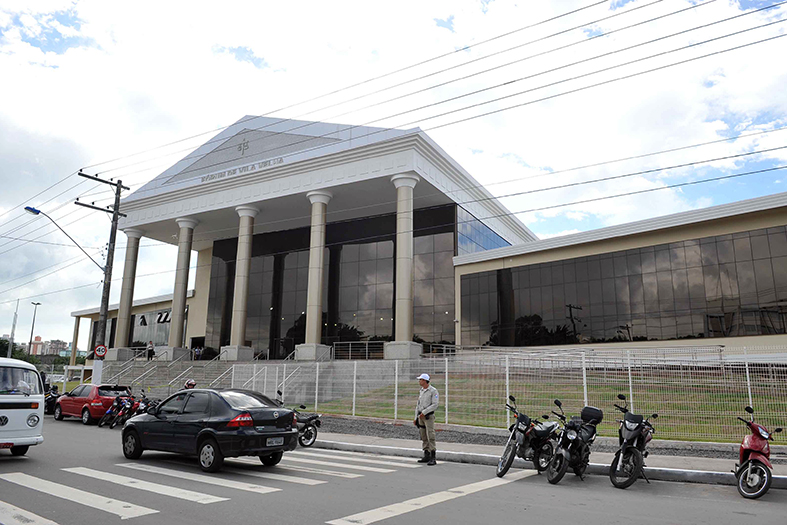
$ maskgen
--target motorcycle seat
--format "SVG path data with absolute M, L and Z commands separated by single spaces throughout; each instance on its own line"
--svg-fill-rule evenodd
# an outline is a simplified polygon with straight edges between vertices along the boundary
M 534 428 L 535 435 L 538 437 L 545 437 L 549 435 L 554 429 L 558 427 L 558 422 L 546 422 L 542 423 Z

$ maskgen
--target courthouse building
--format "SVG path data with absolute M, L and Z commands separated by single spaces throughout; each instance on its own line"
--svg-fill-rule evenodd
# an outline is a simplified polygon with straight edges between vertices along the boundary
M 245 116 L 121 202 L 128 245 L 120 302 L 111 309 L 107 332 L 111 359 L 130 355 L 125 349 L 152 340 L 169 360 L 182 354 L 184 348 L 202 347 L 226 360 L 249 360 L 254 357 L 322 359 L 333 344 L 357 341 L 378 343 L 387 359 L 419 356 L 424 342 L 470 346 L 518 346 L 640 342 L 647 344 L 730 344 L 735 336 L 752 344 L 786 344 L 787 299 L 787 193 L 541 241 L 422 131 L 385 129 Z M 179 245 L 172 295 L 147 299 L 132 296 L 141 238 Z M 195 290 L 186 290 L 192 251 L 197 253 Z M 80 317 L 98 318 L 98 309 L 75 312 L 75 348 Z

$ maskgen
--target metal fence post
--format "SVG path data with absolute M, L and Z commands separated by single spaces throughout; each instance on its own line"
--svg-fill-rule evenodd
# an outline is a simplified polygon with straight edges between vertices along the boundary
M 749 405 L 753 408 L 753 404 L 751 387 L 749 367 L 747 348 L 743 347 L 746 378 L 748 394 Z
M 357 367 L 357 362 L 355 360 L 353 370 L 353 385 L 352 408 L 352 415 L 355 416 L 356 414 L 356 389 Z
M 629 391 L 629 400 L 631 404 L 631 412 L 634 412 L 633 391 L 633 386 L 631 368 L 631 361 L 630 350 L 627 350 L 628 371 Z
M 508 403 L 508 399 L 510 395 L 509 370 L 509 356 L 505 356 L 505 377 L 506 399 L 506 403 Z M 506 427 L 510 427 L 510 411 L 506 410 Z
M 235 379 L 236 365 L 232 365 L 231 378 L 231 388 L 235 388 Z
M 286 364 L 284 364 L 283 367 L 282 379 L 281 386 L 281 390 L 282 394 L 281 396 L 282 404 L 284 403 L 285 391 L 285 385 L 287 376 L 286 373 Z
M 318 403 L 319 381 L 319 363 L 320 362 L 316 363 L 315 372 L 315 396 L 314 409 L 315 413 L 317 411 Z
M 398 416 L 398 390 L 399 368 L 399 360 L 395 360 L 395 380 L 394 403 L 394 419 L 396 423 Z
M 586 366 L 586 353 L 582 351 L 582 372 L 583 380 L 584 402 L 585 406 L 589 406 L 588 397 L 587 373 Z
M 449 418 L 449 369 L 448 358 L 445 358 L 445 424 L 448 424 Z
M 257 381 L 257 366 L 258 365 L 254 364 L 253 367 L 252 390 L 257 391 L 256 385 Z
M 263 394 L 264 393 L 267 391 L 267 366 L 265 366 L 264 371 Z
M 85 366 L 82 366 L 80 369 L 80 384 L 84 383 L 84 378 Z M 92 379 L 91 382 L 92 384 Z

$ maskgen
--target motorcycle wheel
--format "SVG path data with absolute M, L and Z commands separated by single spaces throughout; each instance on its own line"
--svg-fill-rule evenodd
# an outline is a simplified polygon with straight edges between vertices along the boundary
M 568 462 L 562 453 L 555 452 L 552 458 L 547 469 L 547 479 L 550 484 L 556 484 L 561 481 L 568 469 Z
M 765 465 L 758 461 L 749 461 L 747 467 L 740 469 L 738 476 L 738 481 L 737 485 L 739 493 L 745 498 L 750 499 L 756 499 L 768 492 L 772 481 L 772 475 L 770 470 Z
M 299 436 L 299 444 L 304 447 L 310 447 L 315 443 L 317 435 L 317 431 L 315 427 L 311 425 L 307 425 Z
M 112 417 L 110 413 L 106 414 L 99 420 L 98 425 L 99 428 L 105 426 L 109 421 L 110 417 Z
M 544 472 L 548 468 L 554 453 L 554 444 L 550 441 L 547 441 L 534 451 L 533 463 L 535 468 L 538 472 Z
M 633 484 L 641 475 L 643 464 L 643 459 L 641 451 L 635 448 L 631 447 L 623 454 L 621 472 L 618 472 L 618 464 L 621 459 L 621 455 L 620 451 L 617 452 L 610 467 L 609 474 L 610 480 L 615 487 L 623 489 L 627 488 Z
M 507 473 L 511 466 L 514 460 L 516 454 L 516 450 L 517 444 L 513 439 L 508 442 L 503 454 L 500 458 L 498 464 L 496 472 L 497 477 L 501 478 Z
M 117 425 L 119 422 L 122 416 L 116 416 L 112 421 L 109 426 L 110 429 L 114 429 Z

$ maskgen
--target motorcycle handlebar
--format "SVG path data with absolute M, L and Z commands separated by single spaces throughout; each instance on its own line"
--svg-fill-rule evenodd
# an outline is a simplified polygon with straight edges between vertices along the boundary
M 748 425 L 749 425 L 749 421 L 746 420 L 740 417 L 737 417 L 737 419 L 738 419 Z
M 614 407 L 620 411 L 625 413 L 626 411 L 627 413 L 627 409 L 616 404 L 614 404 Z
M 561 414 L 554 412 L 556 411 L 551 411 L 552 414 L 563 420 L 565 420 L 565 416 Z

